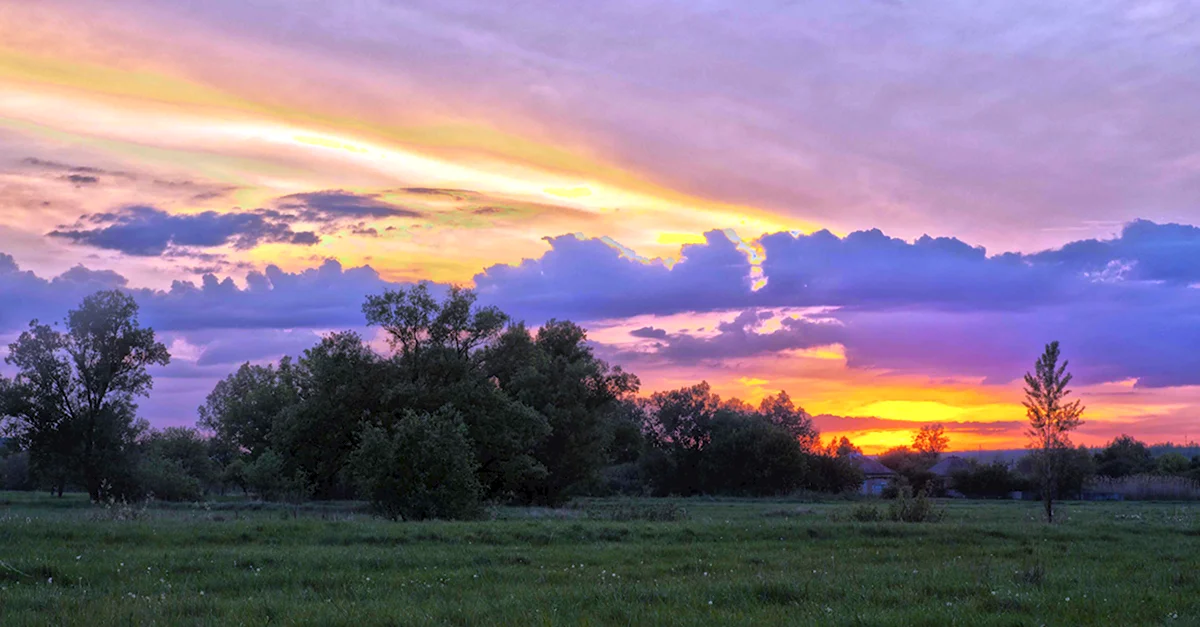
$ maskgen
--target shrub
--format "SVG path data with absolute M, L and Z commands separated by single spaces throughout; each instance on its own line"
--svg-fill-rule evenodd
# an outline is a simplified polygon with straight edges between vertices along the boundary
M 907 489 L 911 492 L 911 484 L 905 475 L 899 474 L 888 481 L 888 483 L 882 490 L 880 496 L 885 499 L 894 499 L 898 498 L 903 490 Z
M 366 496 L 377 513 L 393 520 L 453 519 L 476 518 L 482 514 L 482 487 L 478 478 L 478 463 L 473 456 L 474 447 L 467 435 L 467 428 L 460 414 L 448 406 L 434 413 L 406 411 L 396 425 L 387 428 L 380 424 L 366 425 L 361 431 L 358 445 L 350 457 L 350 471 L 362 494 Z
M 807 458 L 809 471 L 805 478 L 802 488 L 814 491 L 832 493 L 839 493 L 857 491 L 864 481 L 864 473 L 846 456 L 839 457 L 815 454 L 808 454 Z
M 179 460 L 153 456 L 142 460 L 138 468 L 138 482 L 144 494 L 154 498 L 166 501 L 197 501 L 202 499 L 203 492 L 200 480 L 189 474 Z
M 979 464 L 972 459 L 969 468 L 955 472 L 952 476 L 952 486 L 964 495 L 973 498 L 1006 498 L 1012 492 L 1020 488 L 1021 483 L 1018 477 L 1014 476 L 1007 464 L 999 461 L 988 464 Z
M 263 500 L 283 500 L 297 502 L 307 499 L 312 493 L 312 485 L 302 472 L 288 472 L 283 457 L 272 449 L 268 449 L 253 462 L 244 467 L 244 477 L 245 485 Z
M 677 504 L 669 502 L 657 503 L 651 503 L 631 501 L 621 501 L 613 504 L 590 504 L 586 506 L 585 511 L 588 518 L 598 520 L 667 522 L 683 520 L 687 519 L 687 510 Z
M 649 496 L 649 487 L 643 477 L 640 465 L 636 462 L 627 462 L 606 467 L 600 470 L 600 485 L 597 491 L 597 495 Z
M 877 506 L 865 504 L 859 504 L 850 510 L 849 518 L 854 521 L 859 522 L 875 522 L 884 520 L 884 516 Z
M 945 513 L 935 507 L 932 501 L 928 499 L 924 491 L 919 491 L 914 497 L 911 488 L 906 487 L 901 489 L 900 493 L 897 498 L 890 503 L 888 509 L 888 515 L 891 520 L 901 522 L 936 522 L 942 519 Z
M 1176 476 L 1147 475 L 1143 474 L 1117 478 L 1097 477 L 1087 484 L 1089 491 L 1116 494 L 1126 500 L 1200 500 L 1200 482 L 1189 478 Z
M 27 491 L 32 490 L 37 486 L 30 471 L 29 456 L 28 452 L 16 452 L 0 460 L 0 475 L 2 475 L 2 485 L 4 490 L 17 491 Z

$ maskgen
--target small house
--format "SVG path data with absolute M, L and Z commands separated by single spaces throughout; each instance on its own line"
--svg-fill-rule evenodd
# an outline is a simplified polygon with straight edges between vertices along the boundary
M 895 476 L 895 472 L 881 463 L 876 459 L 857 454 L 853 454 L 848 457 L 864 474 L 864 480 L 859 492 L 866 495 L 880 496 L 885 488 Z

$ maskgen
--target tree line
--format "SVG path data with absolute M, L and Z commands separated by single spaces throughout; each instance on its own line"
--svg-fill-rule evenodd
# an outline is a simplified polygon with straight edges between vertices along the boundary
M 298 356 L 267 365 L 245 364 L 217 384 L 199 410 L 198 429 L 151 430 L 137 415 L 137 399 L 151 391 L 150 366 L 169 364 L 170 355 L 151 329 L 140 326 L 136 301 L 120 290 L 89 295 L 58 327 L 34 322 L 11 346 L 6 361 L 18 371 L 13 379 L 0 378 L 0 412 L 13 445 L 27 456 L 30 477 L 39 485 L 60 494 L 69 486 L 84 487 L 94 501 L 153 497 L 178 500 L 199 499 L 205 491 L 241 490 L 265 499 L 364 499 L 385 516 L 408 519 L 472 517 L 489 501 L 555 505 L 577 494 L 782 494 L 798 490 L 837 492 L 857 487 L 863 476 L 846 456 L 822 448 L 810 416 L 783 391 L 754 406 L 737 399 L 722 399 L 705 383 L 639 397 L 639 378 L 594 356 L 583 327 L 554 319 L 534 331 L 493 307 L 479 306 L 472 290 L 453 288 L 440 300 L 421 284 L 368 297 L 362 307 L 368 325 L 382 329 L 390 348 L 378 352 L 354 332 L 332 333 Z
M 151 390 L 150 367 L 169 364 L 169 350 L 139 323 L 137 302 L 120 290 L 89 295 L 59 326 L 34 322 L 10 345 L 6 361 L 18 371 L 12 379 L 0 376 L 0 416 L 12 450 L 0 468 L 9 487 L 43 487 L 61 495 L 68 487 L 84 488 L 93 500 L 135 499 L 196 500 L 211 492 L 241 491 L 267 500 L 362 499 L 386 516 L 399 519 L 474 517 L 490 502 L 555 505 L 578 495 L 779 495 L 799 491 L 844 492 L 862 485 L 861 451 L 844 437 L 823 448 L 810 416 L 783 391 L 754 405 L 716 395 L 706 382 L 639 397 L 639 378 L 594 356 L 583 327 L 554 319 L 534 331 L 493 307 L 479 306 L 473 291 L 454 287 L 440 300 L 423 284 L 368 297 L 362 307 L 368 325 L 382 329 L 389 350 L 377 351 L 354 332 L 330 333 L 297 357 L 266 365 L 244 364 L 216 385 L 199 409 L 198 428 L 151 429 L 137 414 L 137 399 Z M 930 470 L 948 444 L 941 424 L 922 427 L 911 446 L 887 450 L 878 460 L 898 473 L 888 491 L 999 497 L 1020 489 L 1041 495 L 1051 519 L 1053 498 L 1078 495 L 1092 475 L 1116 477 L 1154 472 L 1200 479 L 1200 459 L 1169 452 L 1154 459 L 1147 446 L 1124 435 L 1096 454 L 1070 444 L 1069 433 L 1081 423 L 1082 405 L 1068 401 L 1070 376 L 1053 342 L 1025 378 L 1031 453 L 1014 465 L 973 463 L 937 480 Z

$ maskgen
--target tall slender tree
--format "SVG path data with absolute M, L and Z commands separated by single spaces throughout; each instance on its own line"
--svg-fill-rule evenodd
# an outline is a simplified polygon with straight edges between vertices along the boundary
M 1030 427 L 1026 430 L 1030 440 L 1029 448 L 1034 449 L 1035 473 L 1040 485 L 1047 521 L 1054 522 L 1054 500 L 1068 452 L 1071 448 L 1069 433 L 1082 424 L 1081 418 L 1084 408 L 1080 400 L 1067 401 L 1071 391 L 1067 388 L 1073 377 L 1067 372 L 1068 360 L 1063 360 L 1059 365 L 1060 355 L 1059 342 L 1055 341 L 1046 345 L 1044 352 L 1036 362 L 1034 372 L 1025 374 L 1025 405 Z

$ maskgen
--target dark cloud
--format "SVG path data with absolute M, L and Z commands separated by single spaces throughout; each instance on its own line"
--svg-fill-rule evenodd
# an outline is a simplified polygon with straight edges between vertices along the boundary
M 478 195 L 478 193 L 470 190 L 449 188 L 408 187 L 402 188 L 396 191 L 412 194 L 437 196 L 438 195 L 447 196 L 457 201 L 463 200 L 470 196 Z
M 652 327 L 650 326 L 646 326 L 630 331 L 629 334 L 634 337 L 646 339 L 665 339 L 668 335 L 666 330 Z
M 1180 224 L 1157 224 L 1143 219 L 1126 224 L 1119 237 L 1107 240 L 1090 239 L 1071 243 L 1059 249 L 1031 255 L 1030 259 L 1036 263 L 1061 266 L 1077 273 L 1085 273 L 1099 280 L 1131 280 L 1162 281 L 1184 285 L 1200 282 L 1200 227 Z
M 739 313 L 732 321 L 719 324 L 717 335 L 699 336 L 687 333 L 665 334 L 653 351 L 654 356 L 678 363 L 717 362 L 722 360 L 756 356 L 791 350 L 814 348 L 842 342 L 844 334 L 843 326 L 833 321 L 816 321 L 800 318 L 785 318 L 780 321 L 781 328 L 768 332 L 760 332 L 757 327 L 761 321 L 771 316 L 771 312 L 761 312 L 755 309 L 749 309 Z
M 66 172 L 65 178 L 71 180 L 71 176 L 80 176 L 94 179 L 99 175 L 123 178 L 137 178 L 133 174 L 123 171 L 111 170 L 88 166 L 78 166 L 51 160 L 46 160 L 34 157 L 28 157 L 21 160 L 22 165 L 49 172 Z
M 571 235 L 547 238 L 552 249 L 537 259 L 527 259 L 516 265 L 494 265 L 474 278 L 481 296 L 522 318 L 537 322 L 554 316 L 585 320 L 625 317 L 642 314 L 664 314 L 685 311 L 708 311 L 745 305 L 750 286 L 750 263 L 723 231 L 705 233 L 706 244 L 684 245 L 681 260 L 669 268 L 663 260 L 636 258 L 612 243 L 599 239 L 584 239 Z
M 81 174 L 70 174 L 63 177 L 64 179 L 78 187 L 97 184 L 99 180 L 96 176 Z
M 381 200 L 377 194 L 358 194 L 340 190 L 322 191 L 289 195 L 278 199 L 277 206 L 281 209 L 295 212 L 300 219 L 311 222 L 324 222 L 342 219 L 352 219 L 402 217 L 416 218 L 423 216 L 420 212 L 406 208 Z
M 131 206 L 112 213 L 93 214 L 82 218 L 81 222 L 98 228 L 82 228 L 80 223 L 51 231 L 50 236 L 65 239 L 81 244 L 118 251 L 134 256 L 158 256 L 175 247 L 204 248 L 231 245 L 240 249 L 247 249 L 263 243 L 287 243 L 310 246 L 319 242 L 319 237 L 311 232 L 296 232 L 276 215 L 264 211 L 220 213 L 211 211 L 195 214 L 172 214 L 149 206 Z

